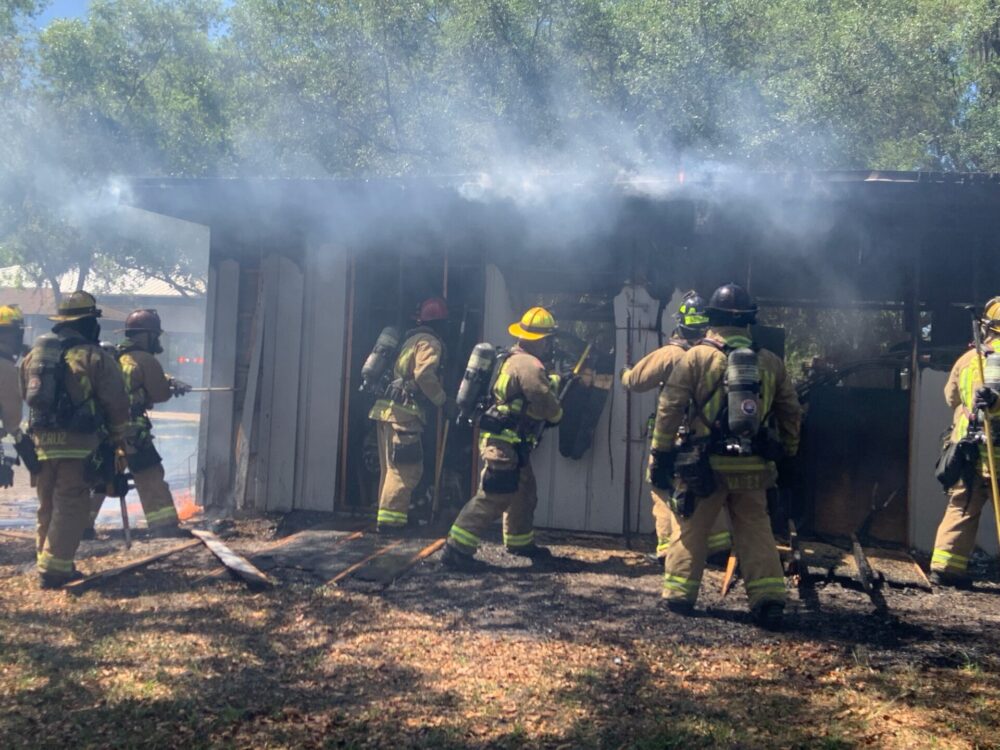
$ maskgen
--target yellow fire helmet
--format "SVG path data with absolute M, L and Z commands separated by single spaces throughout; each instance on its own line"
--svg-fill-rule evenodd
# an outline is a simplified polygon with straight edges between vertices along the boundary
M 1000 332 L 1000 297 L 994 297 L 985 304 L 982 321 L 984 326 L 994 331 Z
M 60 302 L 57 308 L 57 314 L 48 319 L 56 322 L 66 322 L 79 320 L 88 317 L 102 317 L 102 312 L 97 306 L 96 297 L 84 291 L 75 291 Z
M 556 321 L 551 313 L 543 307 L 536 306 L 525 312 L 520 321 L 510 325 L 508 330 L 511 335 L 519 339 L 531 341 L 542 339 L 551 335 L 557 331 Z
M 24 319 L 23 314 L 18 305 L 2 305 L 0 308 L 0 327 L 4 327 L 23 328 L 24 324 Z

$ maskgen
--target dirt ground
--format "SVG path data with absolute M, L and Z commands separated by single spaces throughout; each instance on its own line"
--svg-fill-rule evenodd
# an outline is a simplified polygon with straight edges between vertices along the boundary
M 1000 584 L 983 581 L 971 592 L 893 588 L 886 593 L 892 617 L 877 616 L 865 594 L 835 583 L 820 585 L 811 601 L 792 596 L 786 631 L 772 634 L 750 625 L 740 584 L 724 599 L 720 598 L 721 571 L 707 572 L 696 616 L 684 617 L 658 609 L 659 572 L 637 552 L 622 550 L 618 540 L 549 536 L 559 560 L 537 566 L 509 556 L 494 544 L 483 549 L 490 568 L 473 577 L 444 571 L 436 554 L 387 589 L 352 577 L 340 586 L 323 585 L 303 570 L 275 568 L 276 588 L 256 593 L 216 572 L 217 561 L 201 546 L 104 584 L 81 595 L 40 591 L 25 567 L 33 558 L 31 541 L 0 537 L 0 747 L 165 747 L 284 748 L 314 747 L 763 748 L 1000 748 Z M 79 564 L 88 573 L 177 544 L 176 540 L 140 543 L 126 556 L 118 539 L 83 543 Z M 248 555 L 262 548 L 276 530 L 266 520 L 239 523 L 226 538 L 232 548 Z

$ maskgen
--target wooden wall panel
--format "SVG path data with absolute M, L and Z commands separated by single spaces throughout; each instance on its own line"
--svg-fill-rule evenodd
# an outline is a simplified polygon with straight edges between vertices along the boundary
M 199 436 L 197 496 L 199 503 L 208 508 L 220 508 L 229 504 L 231 491 L 232 443 L 235 393 L 231 392 L 212 392 L 203 395 Z M 205 369 L 210 387 L 235 387 L 237 313 L 240 277 L 240 266 L 236 261 L 225 260 L 211 266 L 209 270 L 208 297 L 209 302 L 206 318 L 206 358 Z
M 343 383 L 346 365 L 343 359 L 346 326 L 344 301 L 347 295 L 347 252 L 339 247 L 313 244 L 307 247 L 300 377 L 298 408 L 298 443 L 295 489 L 295 507 L 307 510 L 333 511 L 340 450 Z
M 254 507 L 271 512 L 286 512 L 293 509 L 294 502 L 300 366 L 304 281 L 303 273 L 294 262 L 282 256 L 273 254 L 265 257 L 262 265 L 263 327 L 259 407 L 253 478 Z

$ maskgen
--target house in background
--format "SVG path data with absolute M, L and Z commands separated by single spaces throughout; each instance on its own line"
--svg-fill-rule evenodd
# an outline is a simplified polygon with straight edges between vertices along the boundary
M 129 272 L 110 281 L 97 279 L 82 286 L 97 296 L 102 313 L 102 339 L 116 343 L 122 340 L 125 318 L 135 308 L 156 308 L 162 318 L 165 334 L 161 340 L 165 352 L 158 357 L 167 371 L 192 384 L 200 385 L 202 380 L 206 302 L 203 283 L 193 293 L 183 294 L 176 285 L 135 272 Z M 20 266 L 0 267 L 0 304 L 17 304 L 24 314 L 26 329 L 25 340 L 28 344 L 39 335 L 50 330 L 52 325 L 48 318 L 56 309 L 55 295 L 49 286 L 36 286 Z M 77 288 L 78 273 L 68 272 L 59 278 L 60 288 L 66 293 Z M 186 397 L 182 405 L 185 409 L 198 410 L 196 397 Z
M 203 400 L 197 494 L 207 509 L 369 511 L 373 503 L 366 448 L 368 399 L 357 387 L 360 365 L 383 325 L 406 325 L 418 300 L 432 293 L 446 296 L 456 316 L 449 387 L 454 389 L 464 360 L 475 341 L 507 342 L 506 325 L 532 303 L 552 305 L 562 326 L 591 331 L 617 371 L 657 345 L 659 324 L 685 288 L 708 292 L 726 282 L 742 282 L 772 316 L 769 349 L 784 350 L 784 323 L 804 320 L 798 331 L 851 310 L 869 314 L 851 335 L 860 340 L 866 327 L 892 321 L 877 369 L 812 384 L 802 452 L 804 483 L 794 494 L 791 512 L 806 532 L 843 538 L 859 527 L 875 499 L 899 498 L 875 519 L 874 538 L 928 550 L 944 502 L 932 472 L 940 434 L 950 419 L 940 394 L 947 370 L 969 340 L 969 319 L 961 305 L 980 304 L 995 293 L 1000 271 L 1000 180 L 997 176 L 856 171 L 720 176 L 647 184 L 559 185 L 532 201 L 462 179 L 361 181 L 170 179 L 135 180 L 131 199 L 137 206 L 210 228 L 205 384 L 224 388 Z M 565 529 L 615 533 L 649 529 L 645 422 L 656 396 L 631 397 L 614 385 L 586 453 L 576 460 L 557 454 L 557 438 L 546 438 L 539 457 L 539 525 Z M 460 497 L 472 491 L 477 463 L 472 434 L 452 428 L 447 467 L 458 473 Z M 992 518 L 983 517 L 980 544 L 995 552 Z M 823 358 L 839 355 L 819 342 Z

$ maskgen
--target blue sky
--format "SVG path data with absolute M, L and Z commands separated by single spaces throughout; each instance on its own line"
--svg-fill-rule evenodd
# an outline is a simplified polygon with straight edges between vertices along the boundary
M 88 0 L 50 0 L 47 6 L 37 19 L 38 25 L 43 26 L 47 25 L 52 19 L 63 17 L 79 17 L 85 15 L 88 2 Z

